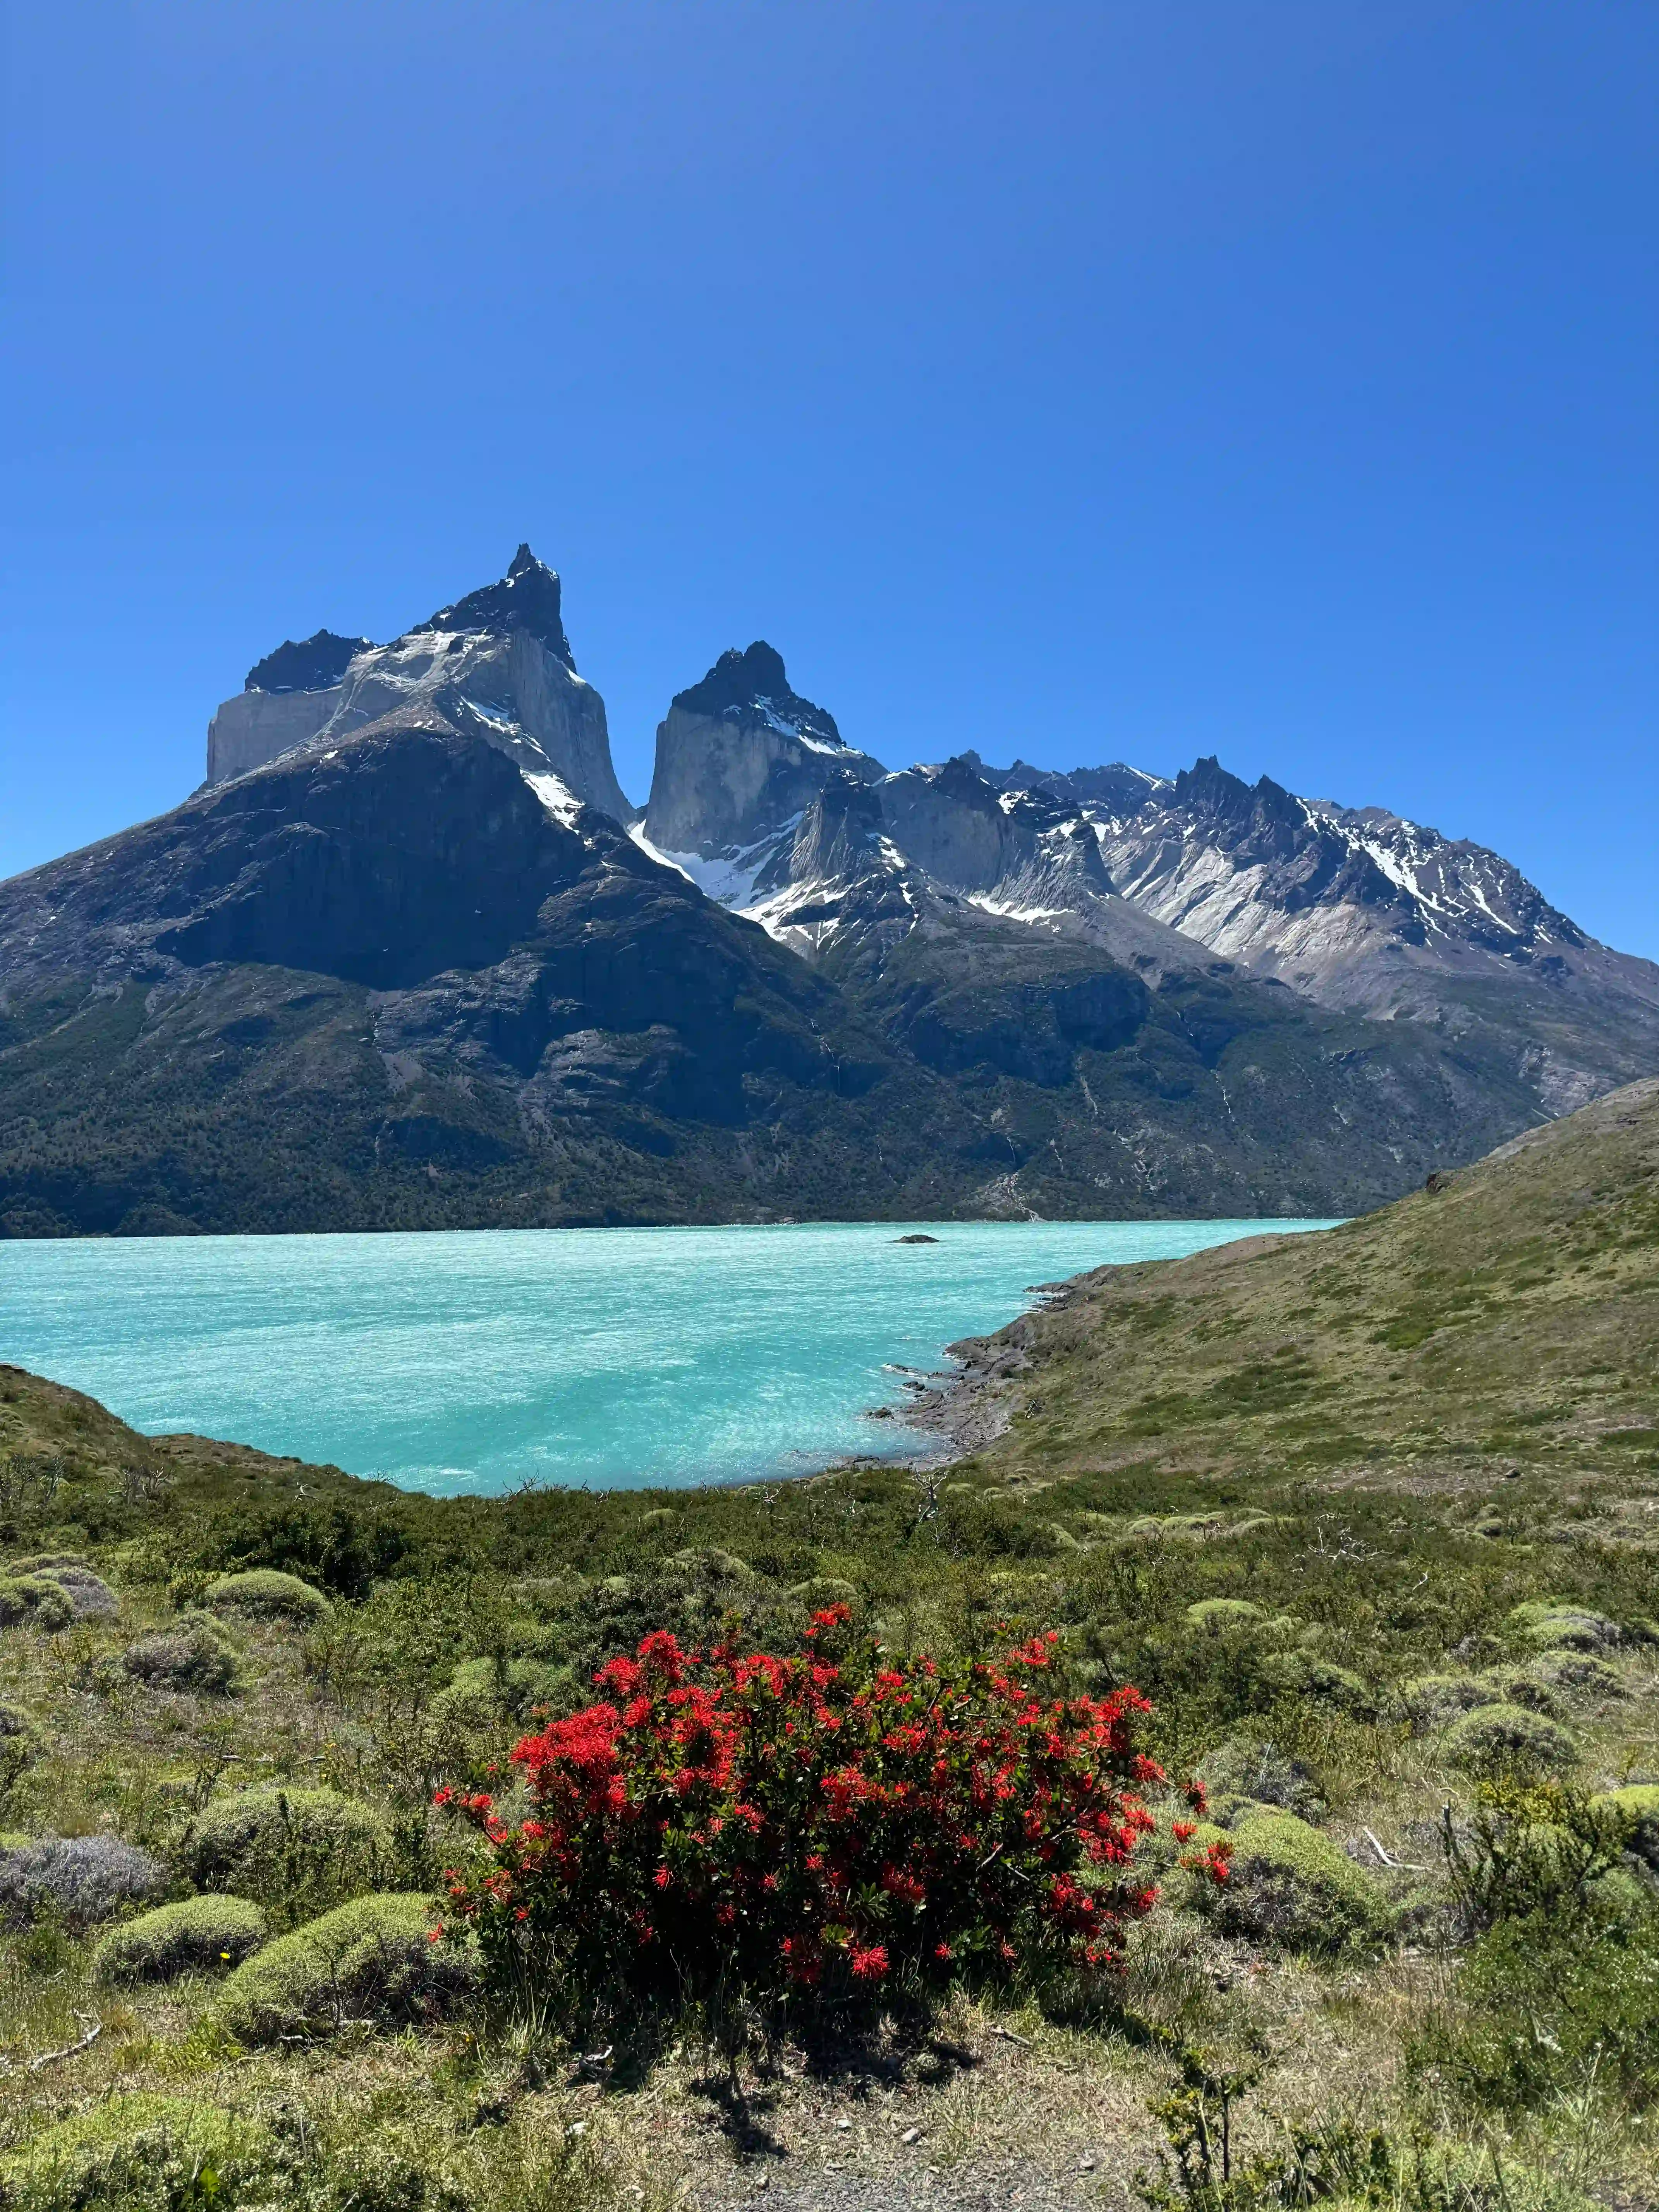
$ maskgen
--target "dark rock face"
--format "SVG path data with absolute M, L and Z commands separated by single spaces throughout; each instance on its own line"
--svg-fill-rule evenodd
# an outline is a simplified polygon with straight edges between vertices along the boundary
M 419 629 L 440 631 L 528 632 L 574 672 L 575 664 L 562 622 L 562 587 L 558 575 L 535 557 L 527 544 L 520 544 L 503 580 L 471 593 L 438 612 Z
M 672 704 L 690 714 L 748 720 L 761 716 L 769 707 L 772 717 L 792 725 L 794 732 L 836 744 L 842 743 L 837 726 L 827 711 L 795 694 L 789 686 L 782 657 L 765 641 L 757 641 L 743 652 L 732 647 L 722 654 L 700 683 L 675 696 Z
M 369 648 L 373 641 L 364 637 L 346 637 L 322 629 L 301 642 L 288 641 L 249 670 L 244 689 L 271 694 L 322 691 L 338 684 L 354 655 Z
M 836 1211 L 885 1127 L 896 1211 L 939 1202 L 922 1132 L 943 1135 L 946 1160 L 966 1147 L 966 1118 L 793 954 L 652 860 L 602 813 L 550 810 L 499 749 L 444 726 L 373 728 L 337 745 L 320 740 L 139 829 L 0 888 L 0 1223 L 9 1234 L 540 1220 L 721 1218 L 773 1211 Z
M 532 929 L 542 899 L 580 872 L 589 856 L 581 839 L 550 816 L 512 763 L 499 751 L 430 731 L 365 737 L 327 760 L 301 752 L 208 796 L 175 834 L 176 869 L 167 897 L 190 905 L 190 915 L 156 935 L 155 949 L 191 966 L 248 962 L 314 971 L 386 990 L 406 987 L 447 968 L 489 966 Z

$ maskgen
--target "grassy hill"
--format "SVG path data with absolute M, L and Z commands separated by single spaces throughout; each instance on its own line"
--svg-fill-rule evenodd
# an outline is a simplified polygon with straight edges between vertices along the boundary
M 1659 1082 L 1632 1085 L 1379 1212 L 1322 1235 L 1237 1243 L 1181 1261 L 1104 1269 L 1081 1279 L 1046 1310 L 971 1348 L 970 1361 L 1014 1425 L 983 1463 L 1006 1480 L 1046 1480 L 1096 1470 L 1153 1481 L 1173 1474 L 1297 1476 L 1342 1483 L 1446 1482 L 1474 1486 L 1519 1470 L 1565 1484 L 1576 1474 L 1659 1474 Z

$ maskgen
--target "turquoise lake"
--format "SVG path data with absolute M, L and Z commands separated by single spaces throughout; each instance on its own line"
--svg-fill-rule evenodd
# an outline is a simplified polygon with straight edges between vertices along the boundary
M 1305 1221 L 867 1224 L 0 1243 L 0 1358 L 90 1393 L 141 1431 L 194 1431 L 435 1492 L 499 1492 L 528 1481 L 618 1488 L 747 1480 L 807 1472 L 845 1454 L 902 1456 L 921 1440 L 866 1413 L 906 1398 L 896 1367 L 939 1370 L 949 1342 L 1000 1327 L 1034 1304 L 1033 1286 L 1103 1264 L 1176 1256 L 1255 1232 L 1330 1226 Z M 934 1235 L 935 1244 L 899 1243 L 913 1230 Z

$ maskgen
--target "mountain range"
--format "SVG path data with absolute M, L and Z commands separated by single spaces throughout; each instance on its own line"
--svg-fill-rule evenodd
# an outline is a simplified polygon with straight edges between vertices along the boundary
M 1121 764 L 1070 771 L 988 767 L 975 752 L 890 771 L 793 688 L 769 644 L 726 652 L 668 708 L 647 807 L 632 808 L 615 778 L 602 697 L 575 670 L 556 574 L 521 546 L 506 574 L 386 644 L 325 630 L 269 653 L 211 719 L 205 783 L 169 814 L 0 884 L 0 1231 L 11 1236 L 941 1215 L 1324 1214 L 1361 1211 L 1659 1065 L 1659 967 L 1596 944 L 1498 854 L 1393 816 L 1243 782 L 1206 758 L 1170 781 Z

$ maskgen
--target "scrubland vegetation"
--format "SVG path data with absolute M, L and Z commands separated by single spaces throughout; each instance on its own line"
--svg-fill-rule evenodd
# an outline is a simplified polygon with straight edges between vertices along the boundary
M 1101 1278 L 1005 1341 L 1009 1431 L 940 1474 L 863 1465 L 776 1488 L 434 1501 L 194 1439 L 143 1440 L 75 1394 L 0 1370 L 0 2209 L 317 2207 L 319 2212 L 767 2203 L 1141 2203 L 1229 2212 L 1324 2203 L 1439 2212 L 1552 2212 L 1655 2201 L 1659 2138 L 1659 1610 L 1649 1516 L 1658 1489 L 1651 1115 L 1581 1128 L 1328 1239 Z M 1415 1252 L 1467 1280 L 1449 1309 L 1412 1291 L 1413 1347 L 1376 1343 Z M 1149 1343 L 1200 1414 L 1146 1413 Z M 1506 1346 L 1529 1330 L 1556 1350 L 1508 1381 Z M 1480 1213 L 1487 1260 L 1464 1263 L 1456 1205 Z M 1546 1246 L 1517 1286 L 1510 1244 Z M 1599 1344 L 1576 1401 L 1563 1373 Z M 1438 1361 L 1413 1400 L 1403 1362 Z M 1283 1347 L 1263 1383 L 1259 1328 Z

